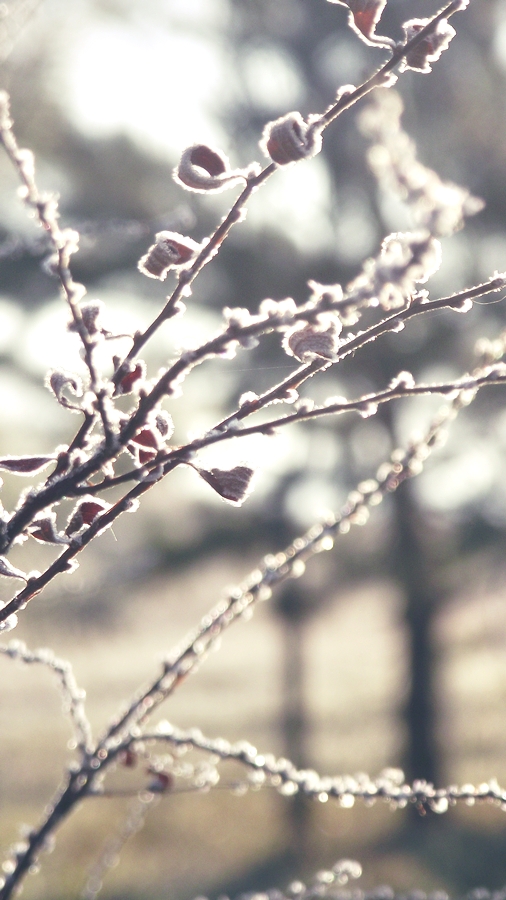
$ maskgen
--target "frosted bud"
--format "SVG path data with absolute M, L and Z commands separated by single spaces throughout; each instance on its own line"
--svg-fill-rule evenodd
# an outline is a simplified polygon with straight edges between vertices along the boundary
M 415 387 L 415 381 L 413 376 L 410 372 L 406 371 L 401 371 L 398 375 L 394 377 L 388 386 L 390 390 L 401 389 L 411 389 Z
M 172 418 L 169 413 L 164 410 L 157 410 L 154 417 L 154 423 L 159 433 L 165 440 L 169 440 L 174 430 L 174 426 Z
M 91 335 L 96 335 L 100 330 L 98 324 L 98 320 L 104 308 L 104 304 L 100 301 L 93 301 L 82 305 L 80 309 L 83 322 L 90 336 Z
M 284 165 L 314 156 L 321 150 L 322 142 L 321 134 L 315 123 L 306 123 L 299 112 L 294 111 L 272 122 L 267 123 L 264 129 L 260 145 L 263 152 L 279 165 Z
M 251 405 L 256 404 L 260 397 L 255 392 L 249 391 L 241 395 L 239 401 L 239 407 L 242 407 L 246 405 Z
M 17 161 L 28 179 L 33 179 L 35 174 L 35 161 L 33 152 L 31 150 L 23 148 L 18 150 L 17 157 Z
M 283 343 L 284 351 L 302 361 L 316 357 L 320 357 L 331 360 L 335 358 L 336 352 L 339 346 L 339 336 L 342 326 L 340 321 L 336 317 L 320 316 L 320 323 L 308 323 L 304 325 L 298 324 L 286 334 Z M 328 328 L 323 326 L 328 323 Z
M 447 47 L 456 33 L 455 29 L 444 18 L 437 22 L 429 33 L 407 53 L 399 68 L 399 72 L 409 69 L 423 73 L 432 72 L 430 63 L 436 61 Z M 430 19 L 412 19 L 403 24 L 406 43 L 410 41 L 426 26 L 430 23 Z
M 243 170 L 232 170 L 228 158 L 221 150 L 202 144 L 195 144 L 186 149 L 183 153 L 178 166 L 173 173 L 174 180 L 184 188 L 198 193 L 219 192 L 242 181 L 246 181 L 249 176 L 258 174 L 259 168 L 256 163 Z
M 149 277 L 164 280 L 170 268 L 183 268 L 189 266 L 201 248 L 199 244 L 188 237 L 170 231 L 162 231 L 155 235 L 155 242 L 138 262 L 138 270 Z

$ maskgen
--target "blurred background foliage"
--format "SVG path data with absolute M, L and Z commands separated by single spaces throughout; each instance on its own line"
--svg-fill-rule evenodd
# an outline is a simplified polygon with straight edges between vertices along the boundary
M 340 538 L 334 551 L 314 559 L 303 579 L 288 586 L 230 634 L 196 678 L 185 684 L 163 712 L 179 726 L 199 726 L 211 736 L 241 739 L 334 774 L 402 765 L 408 776 L 442 783 L 506 779 L 504 714 L 506 705 L 505 639 L 506 419 L 501 388 L 490 388 L 464 413 L 422 475 L 375 510 L 369 525 Z M 384 52 L 364 47 L 346 26 L 346 9 L 320 0 L 15 0 L 0 4 L 1 86 L 10 91 L 17 138 L 36 153 L 39 187 L 60 193 L 62 222 L 81 231 L 81 251 L 74 259 L 74 276 L 107 304 L 110 327 L 127 332 L 147 324 L 164 302 L 165 285 L 144 279 L 135 264 L 162 227 L 203 239 L 226 211 L 231 195 L 204 197 L 183 193 L 170 178 L 181 151 L 195 140 L 221 145 L 237 166 L 262 157 L 257 142 L 265 122 L 294 108 L 307 113 L 324 110 L 341 84 L 360 81 L 382 61 Z M 337 509 L 356 482 L 371 476 L 393 447 L 422 432 L 441 400 L 423 399 L 398 402 L 367 421 L 355 416 L 297 426 L 273 438 L 257 438 L 205 455 L 208 463 L 246 461 L 258 468 L 256 490 L 241 510 L 228 508 L 189 468 L 178 470 L 83 555 L 79 572 L 49 588 L 22 617 L 17 635 L 31 646 L 49 645 L 73 663 L 97 730 L 219 596 L 269 552 L 275 552 L 328 509 Z M 345 810 L 261 791 L 239 798 L 220 792 L 163 798 L 105 882 L 103 900 L 178 897 L 280 885 L 346 855 L 358 858 L 365 868 L 364 883 L 462 892 L 483 882 L 492 888 L 506 883 L 505 814 L 488 807 L 426 817 L 382 808 Z M 152 375 L 179 346 L 192 346 L 217 330 L 223 305 L 256 308 L 264 297 L 306 299 L 308 279 L 346 285 L 389 232 L 411 227 L 405 205 L 378 187 L 365 162 L 367 146 L 351 110 L 327 131 L 322 155 L 275 176 L 251 201 L 247 217 L 198 279 L 185 317 L 166 324 L 145 353 Z M 407 72 L 397 84 L 405 105 L 404 126 L 417 143 L 422 162 L 486 200 L 486 208 L 457 235 L 444 241 L 444 265 L 429 285 L 433 298 L 481 281 L 506 264 L 506 8 L 502 0 L 476 0 L 454 20 L 459 34 L 429 77 Z M 76 420 L 54 403 L 42 382 L 48 367 L 80 368 L 77 339 L 66 332 L 66 313 L 55 282 L 42 267 L 49 247 L 16 198 L 16 178 L 3 155 L 0 159 L 0 453 L 48 452 L 70 438 Z M 34 822 L 60 779 L 69 732 L 48 676 L 2 661 L 0 805 L 2 844 L 15 840 L 19 821 Z M 425 380 L 455 376 L 472 367 L 474 341 L 504 328 L 504 303 L 478 305 L 464 317 L 446 311 L 418 320 L 307 386 L 314 399 L 381 388 L 402 368 Z M 276 340 L 265 338 L 255 351 L 202 365 L 186 380 L 183 397 L 166 404 L 176 423 L 176 442 L 211 426 L 248 390 L 263 391 L 293 368 Z M 106 836 L 127 816 L 128 800 L 91 800 L 59 834 L 56 850 L 25 888 L 26 898 L 76 898 Z M 436 11 L 434 0 L 389 0 L 380 29 L 399 39 L 402 20 Z M 14 549 L 13 564 L 42 569 L 49 550 L 31 543 Z M 19 481 L 5 477 L 4 506 L 15 504 Z M 144 772 L 116 774 L 119 784 L 144 786 Z

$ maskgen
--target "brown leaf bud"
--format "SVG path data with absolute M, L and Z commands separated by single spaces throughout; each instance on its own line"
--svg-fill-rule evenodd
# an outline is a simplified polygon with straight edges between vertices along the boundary
M 306 123 L 299 112 L 294 111 L 287 114 L 279 119 L 269 123 L 265 126 L 260 144 L 262 151 L 278 165 L 284 165 L 314 156 L 320 151 L 322 144 L 322 136 L 315 123 Z
M 189 266 L 201 248 L 199 244 L 188 237 L 170 231 L 162 231 L 155 235 L 155 243 L 150 247 L 145 255 L 139 260 L 138 269 L 148 277 L 164 280 L 170 268 L 183 268 Z
M 441 19 L 434 26 L 430 33 L 406 54 L 405 58 L 399 67 L 399 71 L 412 70 L 422 73 L 431 73 L 431 63 L 438 60 L 444 50 L 448 48 L 450 42 L 457 32 L 445 19 Z M 430 23 L 430 19 L 412 19 L 403 24 L 406 44 Z

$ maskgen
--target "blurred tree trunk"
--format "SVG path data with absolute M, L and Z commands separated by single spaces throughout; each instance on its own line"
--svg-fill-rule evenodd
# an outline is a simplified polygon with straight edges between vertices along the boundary
M 435 616 L 443 598 L 435 585 L 426 544 L 421 538 L 421 517 L 412 496 L 411 485 L 406 482 L 392 497 L 396 518 L 396 538 L 392 551 L 392 560 L 395 577 L 404 594 L 404 615 L 408 646 L 408 678 L 407 693 L 403 711 L 407 737 L 403 763 L 408 780 L 423 779 L 438 784 L 441 774 L 441 760 L 436 736 L 437 716 L 437 664 L 433 628 Z
M 276 611 L 281 627 L 283 650 L 282 686 L 280 727 L 283 752 L 298 768 L 309 768 L 308 742 L 309 734 L 309 719 L 305 691 L 305 635 L 308 618 L 308 606 L 300 587 L 289 581 L 276 603 Z M 311 823 L 309 801 L 301 794 L 296 794 L 287 805 L 290 839 L 290 854 L 299 866 L 308 861 Z

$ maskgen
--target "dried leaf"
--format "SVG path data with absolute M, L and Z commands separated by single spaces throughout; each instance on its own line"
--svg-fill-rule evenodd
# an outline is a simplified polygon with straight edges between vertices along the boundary
M 93 498 L 94 499 L 81 501 L 76 507 L 69 518 L 65 534 L 70 535 L 75 533 L 85 526 L 91 525 L 100 514 L 110 508 L 110 505 L 104 501 Z
M 79 396 L 83 396 L 83 385 L 81 379 L 77 376 L 62 370 L 50 370 L 46 377 L 46 385 L 52 392 L 60 404 L 67 409 L 80 412 L 81 410 L 77 404 L 73 404 L 64 394 L 64 390 L 68 390 L 74 395 Z
M 230 470 L 222 470 L 218 468 L 214 468 L 209 471 L 201 469 L 196 469 L 202 478 L 221 496 L 228 502 L 238 506 L 242 504 L 248 495 L 250 486 L 251 479 L 254 473 L 252 469 L 246 466 L 239 465 Z
M 190 266 L 202 246 L 190 238 L 174 232 L 162 231 L 155 235 L 155 243 L 150 246 L 146 254 L 139 260 L 138 267 L 139 271 L 151 278 L 165 279 L 170 268 L 182 268 Z
M 0 575 L 7 577 L 17 578 L 26 582 L 27 580 L 27 576 L 25 573 L 11 565 L 9 561 L 4 557 L 0 555 Z
M 121 379 L 118 385 L 117 392 L 119 394 L 127 394 L 131 392 L 134 386 L 139 380 L 144 378 L 146 373 L 146 368 L 143 360 L 138 360 L 131 371 L 126 373 Z
M 62 544 L 68 544 L 69 542 L 67 538 L 61 535 L 59 535 L 56 529 L 55 516 L 51 515 L 42 518 L 35 521 L 29 530 L 31 537 L 43 543 Z
M 7 456 L 0 458 L 0 468 L 22 476 L 32 474 L 40 471 L 56 459 L 56 456 Z

